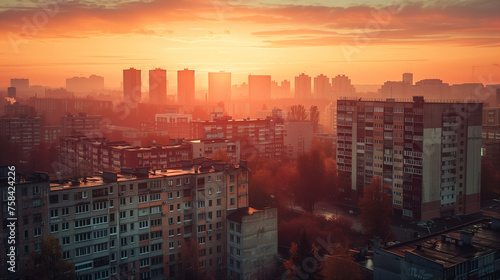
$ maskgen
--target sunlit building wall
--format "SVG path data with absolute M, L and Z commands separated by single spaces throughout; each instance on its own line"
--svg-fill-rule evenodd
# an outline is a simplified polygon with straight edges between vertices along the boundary
M 482 103 L 439 103 L 427 102 L 421 97 L 414 97 L 413 101 L 371 100 L 342 99 L 337 101 L 337 132 L 338 136 L 337 159 L 339 175 L 350 183 L 340 186 L 339 190 L 347 200 L 355 203 L 362 194 L 365 186 L 370 184 L 373 177 L 381 177 L 384 188 L 392 198 L 393 214 L 414 220 L 426 220 L 438 217 L 450 216 L 461 213 L 469 213 L 479 210 L 481 161 L 480 157 L 481 143 Z
M 193 70 L 186 69 L 177 71 L 177 88 L 178 104 L 183 105 L 193 105 L 195 101 L 195 71 Z
M 164 105 L 167 101 L 167 71 L 161 68 L 157 68 L 153 70 L 149 70 L 149 103 L 154 104 L 159 104 Z
M 142 84 L 141 77 L 141 70 L 137 70 L 133 68 L 123 70 L 123 102 L 130 105 L 133 109 L 137 104 L 141 102 L 141 88 Z

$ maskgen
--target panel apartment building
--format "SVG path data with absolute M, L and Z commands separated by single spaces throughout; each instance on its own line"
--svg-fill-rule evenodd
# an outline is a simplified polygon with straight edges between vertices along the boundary
M 17 231 L 18 239 L 22 241 L 18 265 L 19 273 L 7 274 L 4 265 L 0 274 L 8 276 L 2 279 L 24 279 L 28 274 L 29 252 L 40 250 L 40 238 L 52 235 L 61 245 L 63 258 L 75 264 L 75 270 L 79 279 L 205 279 L 211 277 L 219 279 L 227 273 L 227 216 L 238 209 L 248 207 L 248 170 L 244 161 L 239 165 L 205 162 L 199 165 L 165 171 L 137 170 L 132 174 L 106 172 L 99 176 L 60 183 L 51 183 L 47 180 L 36 183 L 19 183 L 17 201 L 21 202 L 19 215 L 20 219 Z M 272 259 L 276 257 L 265 255 L 264 259 Z M 6 263 L 2 254 L 2 264 Z
M 435 102 L 426 100 L 422 97 L 413 97 L 413 100 L 374 100 L 348 99 L 338 100 L 337 131 L 338 135 L 337 160 L 339 174 L 346 183 L 339 190 L 345 199 L 355 204 L 362 194 L 365 186 L 370 184 L 374 176 L 381 177 L 385 188 L 392 197 L 393 214 L 414 220 L 425 220 L 433 218 L 477 211 L 480 207 L 480 192 L 482 103 L 469 103 L 446 101 Z
M 232 141 L 239 140 L 241 147 L 241 155 L 242 159 L 248 159 L 255 156 L 260 156 L 270 158 L 283 158 L 284 124 L 284 119 L 275 117 L 273 118 L 269 117 L 265 119 L 240 119 L 236 120 L 230 119 L 218 119 L 210 121 L 191 121 L 192 139 L 226 139 Z

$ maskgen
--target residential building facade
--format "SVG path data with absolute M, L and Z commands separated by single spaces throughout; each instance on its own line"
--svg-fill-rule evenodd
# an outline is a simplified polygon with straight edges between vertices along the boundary
M 339 175 L 348 180 L 348 185 L 340 187 L 339 191 L 349 201 L 355 203 L 362 194 L 365 186 L 371 183 L 373 177 L 377 176 L 382 178 L 383 186 L 392 198 L 393 214 L 409 219 L 416 220 L 425 220 L 433 218 L 477 211 L 480 207 L 481 135 L 482 103 L 431 102 L 415 96 L 412 100 L 351 100 L 345 99 L 337 101 L 337 132 L 338 136 L 337 159 Z

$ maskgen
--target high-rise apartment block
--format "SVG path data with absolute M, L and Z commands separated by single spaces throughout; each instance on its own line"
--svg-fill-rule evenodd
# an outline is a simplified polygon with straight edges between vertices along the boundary
M 177 71 L 177 94 L 178 98 L 177 100 L 180 105 L 193 105 L 195 101 L 195 71 L 193 70 L 185 69 Z
M 141 102 L 141 89 L 142 85 L 141 76 L 141 70 L 137 70 L 133 68 L 123 70 L 123 102 L 129 105 L 130 108 L 136 108 L 137 104 Z
M 311 92 L 311 77 L 303 73 L 299 74 L 301 75 L 295 77 L 295 98 L 310 98 L 312 97 Z
M 339 189 L 346 198 L 354 202 L 363 194 L 364 187 L 371 183 L 373 176 L 381 177 L 384 187 L 392 197 L 392 208 L 395 215 L 414 220 L 424 220 L 463 213 L 470 213 L 480 209 L 481 140 L 482 103 L 459 103 L 433 102 L 417 96 L 410 100 L 397 101 L 393 99 L 381 100 L 354 100 L 343 99 L 337 101 L 337 132 L 338 136 L 337 159 L 339 174 L 349 183 Z
M 231 101 L 231 72 L 208 72 L 208 100 L 211 102 L 227 102 Z
M 16 88 L 18 92 L 27 92 L 30 90 L 29 79 L 21 78 L 14 78 L 10 80 L 10 86 Z
M 314 78 L 314 94 L 316 98 L 320 98 L 324 99 L 327 98 L 331 98 L 331 85 L 328 77 L 322 74 L 321 74 Z
M 102 91 L 104 88 L 104 77 L 95 75 L 92 75 L 88 77 L 74 77 L 66 79 L 66 90 L 71 92 L 78 93 L 85 93 L 98 91 Z
M 234 227 L 229 228 L 227 218 L 239 209 L 248 209 L 248 170 L 244 161 L 238 165 L 215 162 L 204 162 L 179 169 L 150 171 L 146 169 L 138 169 L 130 173 L 119 173 L 105 172 L 100 176 L 81 178 L 66 182 L 48 182 L 48 175 L 41 179 L 17 184 L 16 199 L 19 203 L 18 226 L 14 229 L 17 237 L 17 273 L 7 274 L 7 268 L 4 264 L 0 273 L 18 279 L 30 274 L 26 268 L 33 263 L 29 253 L 41 249 L 41 239 L 53 235 L 62 248 L 62 258 L 74 264 L 77 279 L 222 279 L 228 272 L 228 266 L 234 265 L 234 258 L 238 257 L 244 271 L 231 270 L 234 277 L 242 277 L 243 273 L 259 271 L 263 268 L 274 269 L 277 254 L 276 209 L 266 209 L 244 218 L 239 227 L 242 231 L 238 233 Z M 265 258 L 265 263 L 255 255 L 248 255 L 247 243 L 259 240 L 247 238 L 250 230 L 247 225 L 260 224 L 258 237 L 267 237 L 260 247 L 266 251 L 257 252 Z M 241 255 L 229 256 L 230 248 L 239 248 Z M 6 195 L 7 187 L 3 183 L 0 190 Z M 1 209 L 7 209 L 6 202 L 0 202 Z M 3 242 L 0 247 L 5 252 L 7 242 Z M 0 231 L 7 237 L 5 225 Z M 6 264 L 5 254 L 0 259 Z
M 351 83 L 351 79 L 344 75 L 338 75 L 333 78 L 332 79 L 332 85 L 331 83 L 332 89 L 332 93 L 335 94 L 348 94 L 353 93 L 357 90 L 355 88 Z
M 249 99 L 252 100 L 269 100 L 271 97 L 271 76 L 269 75 L 249 75 L 248 77 L 249 95 Z
M 63 136 L 80 136 L 84 135 L 88 137 L 94 137 L 103 135 L 101 124 L 103 117 L 98 115 L 88 115 L 85 113 L 81 113 L 76 116 L 69 114 L 62 118 L 62 122 Z
M 12 144 L 16 144 L 20 146 L 24 154 L 28 154 L 41 144 L 42 138 L 42 127 L 43 125 L 42 118 L 37 116 L 25 116 L 14 117 L 6 116 L 0 118 L 0 137 L 5 138 Z
M 242 159 L 248 159 L 255 156 L 261 156 L 271 158 L 281 158 L 283 155 L 283 138 L 284 120 L 276 117 L 275 118 L 257 119 L 240 119 L 236 120 L 228 119 L 221 119 L 210 121 L 195 121 L 191 122 L 192 126 L 192 139 L 215 139 L 240 140 L 241 150 L 241 155 Z
M 162 105 L 166 104 L 167 96 L 167 71 L 163 69 L 157 68 L 153 70 L 149 70 L 149 103 L 154 104 L 158 104 Z

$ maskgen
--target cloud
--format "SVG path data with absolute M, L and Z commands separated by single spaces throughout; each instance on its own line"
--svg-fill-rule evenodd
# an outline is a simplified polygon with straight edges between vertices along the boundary
M 115 0 L 104 5 L 96 1 L 72 1 L 56 6 L 43 7 L 30 5 L 13 8 L 7 5 L 0 14 L 0 33 L 12 32 L 22 36 L 36 28 L 36 38 L 80 38 L 126 34 L 135 34 L 145 36 L 161 36 L 168 37 L 177 32 L 185 24 L 199 23 L 202 27 L 209 29 L 209 37 L 230 36 L 244 32 L 261 40 L 269 47 L 306 46 L 351 43 L 358 38 L 369 37 L 371 44 L 451 44 L 469 46 L 497 46 L 500 41 L 500 22 L 497 17 L 500 10 L 500 0 L 410 2 L 397 6 L 380 6 L 374 7 L 366 5 L 343 7 L 312 5 L 291 4 L 283 5 L 234 1 L 211 2 L 198 0 L 155 0 L 143 2 L 119 1 Z M 194 38 L 184 40 L 188 43 L 200 39 Z M 221 22 L 225 27 L 220 28 Z M 27 22 L 32 25 L 27 27 Z

